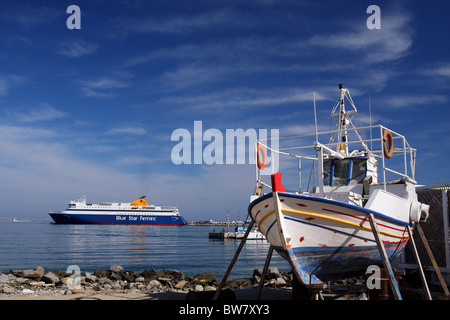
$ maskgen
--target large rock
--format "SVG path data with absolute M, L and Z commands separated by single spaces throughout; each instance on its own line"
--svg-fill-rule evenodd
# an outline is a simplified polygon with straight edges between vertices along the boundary
M 52 272 L 48 272 L 43 276 L 41 280 L 46 283 L 51 283 L 55 284 L 60 282 L 60 278 L 57 276 Z
M 119 265 L 113 265 L 115 266 L 111 266 L 110 269 L 111 272 L 122 273 L 124 271 L 123 267 L 122 267 Z
M 97 269 L 96 271 L 95 269 L 94 275 L 99 278 L 109 277 L 110 272 L 106 270 L 102 269 Z
M 213 272 L 205 272 L 204 273 L 200 273 L 196 275 L 195 274 L 194 281 L 195 283 L 204 284 L 211 284 L 216 278 Z
M 179 289 L 183 289 L 187 284 L 188 282 L 186 280 L 183 280 L 179 281 L 177 284 L 176 282 L 175 288 Z
M 128 271 L 124 272 L 122 276 L 124 279 L 125 280 L 129 282 L 134 282 L 136 277 L 135 273 L 132 271 Z
M 17 277 L 21 277 L 31 279 L 38 281 L 40 281 L 44 275 L 45 273 L 44 269 L 42 267 L 38 266 L 35 270 L 27 269 L 29 270 L 11 270 L 10 273 Z
M 0 284 L 3 283 L 8 283 L 10 281 L 8 275 L 4 274 L 1 274 L 0 277 Z
M 145 269 L 141 274 L 141 276 L 143 276 L 147 282 L 156 278 L 156 271 L 152 269 Z
M 162 284 L 157 280 L 152 280 L 148 283 L 147 288 L 147 289 L 160 288 L 162 287 Z

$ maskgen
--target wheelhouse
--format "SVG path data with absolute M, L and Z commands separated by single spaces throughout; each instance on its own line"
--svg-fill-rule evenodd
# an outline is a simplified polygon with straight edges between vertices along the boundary
M 337 158 L 325 159 L 323 163 L 324 179 L 324 186 L 330 186 L 335 187 L 344 186 L 352 184 L 358 184 L 362 183 L 366 177 L 368 164 L 367 166 L 368 158 L 366 157 L 352 157 L 341 159 Z

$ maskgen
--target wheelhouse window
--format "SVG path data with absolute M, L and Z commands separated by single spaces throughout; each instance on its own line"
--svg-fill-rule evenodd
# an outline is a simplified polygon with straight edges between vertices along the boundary
M 336 186 L 347 185 L 349 173 L 349 169 L 350 159 L 345 159 L 343 160 L 334 160 L 333 163 L 333 186 Z
M 356 158 L 352 160 L 352 169 L 350 183 L 354 183 L 359 184 L 357 183 L 362 183 L 365 177 L 366 177 L 367 167 L 367 160 L 363 158 L 364 159 L 360 159 Z
M 337 187 L 344 185 L 362 183 L 366 176 L 367 166 L 367 159 L 363 158 L 349 158 L 345 159 L 332 159 L 324 161 L 324 185 L 332 186 Z

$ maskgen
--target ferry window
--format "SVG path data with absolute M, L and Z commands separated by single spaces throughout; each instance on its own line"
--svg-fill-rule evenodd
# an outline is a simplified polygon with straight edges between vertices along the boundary
M 326 161 L 323 163 L 324 181 L 324 185 L 330 185 L 331 169 L 332 161 Z
M 364 179 L 366 176 L 367 167 L 367 163 L 366 159 L 353 159 L 353 165 L 351 177 L 351 183 L 362 183 Z
M 347 185 L 349 170 L 349 159 L 345 159 L 343 160 L 334 160 L 333 163 L 333 178 L 332 185 L 334 186 Z

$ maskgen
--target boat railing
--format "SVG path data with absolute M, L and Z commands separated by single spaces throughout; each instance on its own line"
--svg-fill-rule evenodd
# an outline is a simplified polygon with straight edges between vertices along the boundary
M 256 161 L 256 186 L 264 185 L 270 188 L 270 179 L 268 183 L 265 178 L 270 175 L 266 170 L 272 170 L 272 173 L 289 171 L 295 166 L 291 164 L 287 165 L 287 169 L 284 168 L 287 159 L 298 159 L 298 191 L 302 191 L 302 170 L 305 166 L 303 161 L 312 161 L 311 171 L 308 177 L 308 190 L 312 179 L 315 186 L 319 186 L 323 176 L 323 160 L 329 158 L 338 158 L 364 156 L 370 156 L 374 158 L 379 169 L 378 176 L 378 183 L 383 183 L 385 189 L 388 182 L 396 179 L 403 178 L 415 183 L 415 162 L 417 149 L 412 148 L 404 136 L 381 125 L 346 128 L 346 141 L 334 141 L 340 130 L 332 130 L 284 137 L 261 139 L 255 142 L 269 151 L 268 158 L 273 163 L 266 168 L 259 168 Z M 384 153 L 384 148 L 383 133 L 387 129 L 392 135 L 393 152 L 389 160 Z M 255 157 L 258 158 L 257 149 L 255 148 Z M 319 142 L 328 138 L 326 143 Z M 272 165 L 277 161 L 277 165 Z
M 170 210 L 174 211 L 177 210 L 177 207 L 173 206 L 161 206 L 161 208 L 160 206 L 161 210 Z

